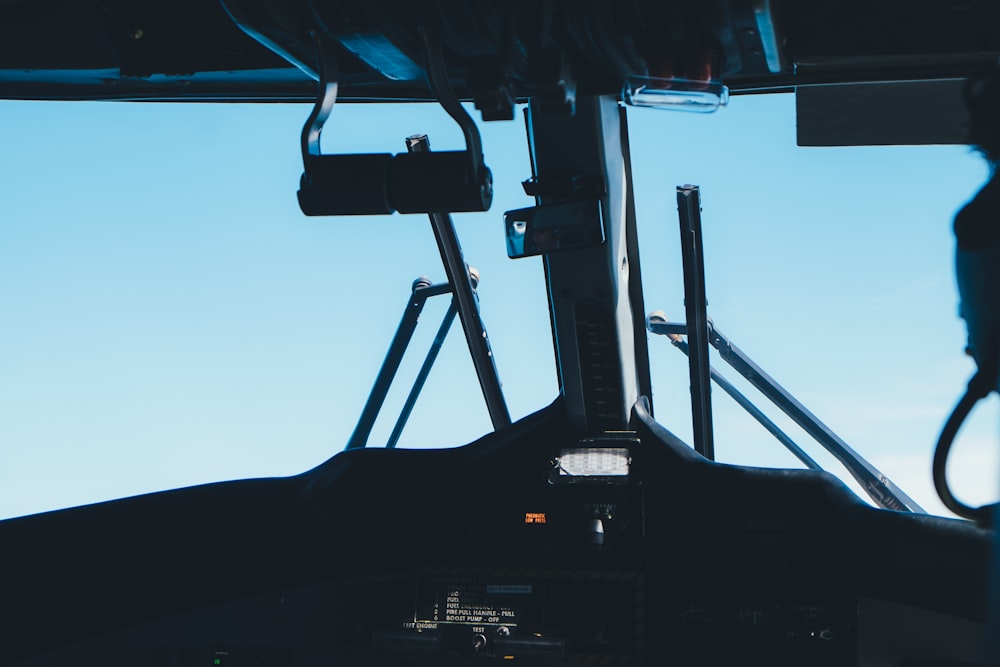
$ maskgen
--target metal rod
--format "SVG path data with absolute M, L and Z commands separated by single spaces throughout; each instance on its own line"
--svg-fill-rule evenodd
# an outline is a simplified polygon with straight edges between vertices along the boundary
M 676 187 L 680 227 L 686 310 L 689 344 L 689 367 L 694 443 L 695 450 L 710 460 L 714 459 L 714 443 L 713 438 L 708 347 L 708 324 L 700 212 L 699 187 L 690 185 Z
M 456 315 L 457 311 L 454 298 L 452 299 L 430 348 L 421 367 L 395 425 L 386 444 L 386 448 L 395 448 L 396 445 L 436 359 L 445 340 Z
M 347 444 L 346 449 L 362 448 L 366 446 L 370 434 L 407 347 L 411 339 L 421 312 L 428 297 L 448 292 L 451 286 L 447 284 L 432 285 L 427 278 L 418 278 L 413 284 L 411 296 L 407 303 L 401 320 L 354 431 Z
M 430 213 L 429 217 L 450 284 L 452 288 L 459 315 L 491 420 L 495 431 L 508 426 L 511 422 L 488 337 L 480 315 L 478 303 L 468 268 L 464 259 L 452 218 L 449 213 Z M 416 135 L 407 138 L 406 142 L 409 152 L 423 152 L 431 150 L 427 135 Z

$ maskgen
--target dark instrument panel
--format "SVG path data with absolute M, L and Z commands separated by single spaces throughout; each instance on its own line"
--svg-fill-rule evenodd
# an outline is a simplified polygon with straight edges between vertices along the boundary
M 726 466 L 705 461 L 636 407 L 633 430 L 580 440 L 566 432 L 559 403 L 499 433 L 452 451 L 360 450 L 346 452 L 301 477 L 216 484 L 2 522 L 0 537 L 7 546 L 2 572 L 6 626 L 2 663 L 17 665 L 436 665 L 513 662 L 536 665 L 615 664 L 730 665 L 976 664 L 984 619 L 988 536 L 967 522 L 872 509 L 826 473 Z

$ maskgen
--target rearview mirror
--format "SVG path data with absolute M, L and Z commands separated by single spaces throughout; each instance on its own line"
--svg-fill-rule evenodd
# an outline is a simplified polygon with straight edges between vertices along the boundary
M 543 254 L 550 252 L 601 245 L 605 239 L 602 219 L 600 199 L 594 199 L 567 203 L 524 208 L 506 212 L 504 218 L 506 233 L 507 253 L 510 259 Z

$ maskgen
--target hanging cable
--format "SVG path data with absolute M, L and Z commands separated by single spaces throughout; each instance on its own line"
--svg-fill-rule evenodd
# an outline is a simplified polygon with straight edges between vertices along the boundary
M 983 527 L 993 527 L 995 507 L 991 505 L 974 508 L 959 501 L 952 493 L 946 478 L 946 464 L 951 447 L 961 426 L 977 402 L 988 395 L 995 385 L 989 373 L 977 372 L 969 382 L 967 390 L 948 418 L 936 445 L 932 466 L 933 482 L 938 495 L 946 507 L 958 516 L 975 521 Z

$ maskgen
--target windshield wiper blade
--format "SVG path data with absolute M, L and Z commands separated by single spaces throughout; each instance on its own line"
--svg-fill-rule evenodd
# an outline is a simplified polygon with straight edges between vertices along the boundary
M 448 308 L 417 376 L 385 446 L 390 449 L 395 447 L 404 428 L 440 351 L 457 313 L 454 297 L 448 307 Z M 470 268 L 470 273 L 475 270 Z
M 884 474 L 854 450 L 816 416 L 795 398 L 709 322 L 709 343 L 718 350 L 721 357 L 839 461 L 879 507 L 899 511 L 926 513 L 924 509 L 897 486 Z M 648 328 L 652 333 L 663 335 L 686 333 L 687 326 L 654 321 L 649 321 Z
M 451 214 L 442 211 L 428 214 L 448 280 L 452 287 L 456 309 L 465 335 L 494 430 L 499 430 L 510 425 L 511 421 L 489 340 L 481 317 L 478 300 L 473 282 L 478 280 L 478 276 L 473 278 L 465 261 Z M 427 135 L 412 135 L 405 140 L 410 153 L 425 153 L 431 151 Z
M 684 295 L 690 345 L 688 352 L 694 442 L 695 450 L 710 460 L 715 459 L 710 386 L 709 343 L 710 331 L 708 318 L 701 221 L 700 187 L 692 185 L 677 186 L 677 197 L 681 239 L 680 243 L 683 269 Z
M 427 299 L 444 294 L 452 294 L 450 303 L 386 443 L 385 448 L 395 448 L 440 351 L 456 316 L 461 314 L 461 303 L 454 282 L 432 284 L 428 278 L 420 277 L 413 282 L 410 295 L 401 320 L 358 421 L 345 449 L 365 448 L 404 355 L 412 338 Z M 481 274 L 473 267 L 467 267 L 468 285 L 474 300 L 478 304 L 477 289 Z M 489 339 L 483 327 L 481 337 L 489 350 Z
M 415 280 L 401 320 L 358 421 L 345 449 L 356 449 L 365 447 L 406 350 L 412 337 L 427 299 L 433 296 L 452 292 L 451 283 L 431 284 L 429 279 L 422 277 Z M 450 327 L 450 308 L 445 318 Z

